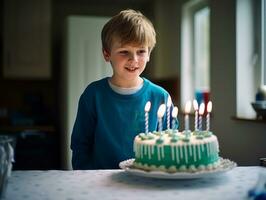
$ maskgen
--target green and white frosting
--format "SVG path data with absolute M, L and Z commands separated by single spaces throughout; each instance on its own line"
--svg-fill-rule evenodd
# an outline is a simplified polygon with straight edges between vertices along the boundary
M 147 170 L 155 170 L 171 172 L 184 171 L 191 171 L 206 170 L 216 168 L 219 163 L 219 146 L 218 142 L 217 137 L 210 132 L 204 131 L 191 132 L 183 133 L 168 130 L 166 131 L 150 133 L 146 134 L 142 133 L 136 136 L 134 142 L 134 146 L 135 158 L 134 165 L 135 167 Z

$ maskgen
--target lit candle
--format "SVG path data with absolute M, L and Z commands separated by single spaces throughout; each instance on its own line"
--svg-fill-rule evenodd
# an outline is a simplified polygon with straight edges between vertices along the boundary
M 205 104 L 203 103 L 201 103 L 199 109 L 199 129 L 201 132 L 202 128 L 202 117 L 204 113 L 205 108 Z
M 207 113 L 206 126 L 206 130 L 209 131 L 210 129 L 210 113 L 212 110 L 212 103 L 210 100 L 207 105 Z
M 188 101 L 185 106 L 185 131 L 187 132 L 189 129 L 189 115 L 191 108 L 191 101 Z
M 148 101 L 145 106 L 144 111 L 145 109 L 145 133 L 148 134 L 149 128 L 149 124 L 148 126 L 149 120 L 149 115 L 148 114 L 150 110 L 151 106 L 151 102 L 149 101 Z
M 164 116 L 166 109 L 166 105 L 165 104 L 161 104 L 159 108 L 157 113 L 159 125 L 159 130 L 161 133 L 162 135 L 162 117 Z
M 195 126 L 195 131 L 199 130 L 198 129 L 198 104 L 197 100 L 194 99 L 193 101 L 193 105 L 195 112 L 195 123 L 194 128 Z
M 170 95 L 169 94 L 167 101 L 167 128 L 169 131 L 170 127 L 170 108 L 172 103 Z
M 178 108 L 175 106 L 172 111 L 172 130 L 176 129 L 175 128 L 175 121 L 177 120 Z

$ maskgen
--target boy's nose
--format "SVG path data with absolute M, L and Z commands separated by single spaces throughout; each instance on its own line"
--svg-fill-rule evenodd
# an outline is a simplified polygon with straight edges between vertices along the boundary
M 130 55 L 130 60 L 135 61 L 137 61 L 137 54 L 133 53 L 131 54 Z

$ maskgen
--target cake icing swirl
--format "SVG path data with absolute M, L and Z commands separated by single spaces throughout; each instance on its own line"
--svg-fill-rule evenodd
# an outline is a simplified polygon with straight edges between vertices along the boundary
M 196 171 L 201 170 L 212 169 L 216 167 L 219 163 L 219 146 L 218 141 L 216 136 L 209 131 L 200 131 L 192 132 L 188 134 L 175 131 L 171 130 L 165 130 L 167 131 L 156 132 L 145 134 L 142 133 L 136 136 L 134 140 L 134 147 L 135 157 L 134 166 L 146 170 L 155 170 L 171 172 L 184 171 Z

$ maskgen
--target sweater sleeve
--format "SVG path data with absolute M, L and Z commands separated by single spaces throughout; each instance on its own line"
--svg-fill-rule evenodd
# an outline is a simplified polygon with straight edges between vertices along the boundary
M 79 101 L 77 115 L 73 129 L 71 138 L 72 160 L 72 166 L 74 170 L 83 169 L 90 169 L 94 168 L 93 165 L 92 161 L 94 137 L 95 124 L 96 120 L 95 119 L 94 108 L 94 104 L 91 98 L 83 93 L 80 98 Z

